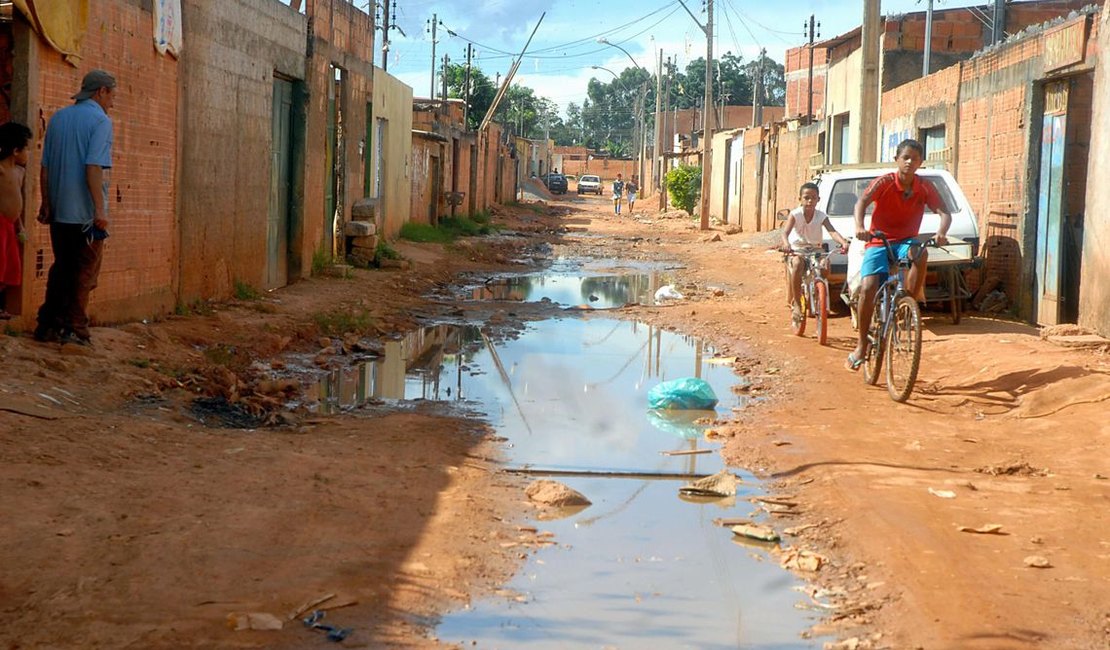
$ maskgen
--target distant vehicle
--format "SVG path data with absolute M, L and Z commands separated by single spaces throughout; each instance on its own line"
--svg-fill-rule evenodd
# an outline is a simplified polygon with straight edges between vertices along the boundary
M 555 173 L 549 173 L 542 176 L 541 178 L 544 184 L 552 194 L 566 194 L 568 187 L 567 179 L 564 175 Z
M 577 186 L 577 193 L 580 195 L 587 192 L 596 194 L 600 196 L 602 193 L 602 183 L 600 177 L 596 175 L 583 175 L 578 179 Z

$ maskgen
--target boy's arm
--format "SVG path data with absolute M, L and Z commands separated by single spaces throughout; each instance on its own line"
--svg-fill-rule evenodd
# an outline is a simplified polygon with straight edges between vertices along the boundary
M 792 249 L 789 239 L 789 235 L 792 231 L 795 225 L 796 220 L 795 216 L 792 212 L 785 222 L 781 236 L 782 240 L 782 245 L 781 247 L 783 251 L 788 251 Z
M 833 226 L 830 221 L 826 218 L 823 224 L 826 230 L 830 235 L 842 248 L 846 248 L 849 246 L 849 242 L 842 236 L 838 232 Z
M 927 197 L 929 207 L 940 216 L 940 223 L 937 232 L 934 237 L 938 245 L 943 246 L 948 243 L 946 234 L 951 225 L 952 219 L 951 214 L 947 211 L 943 201 L 930 181 L 925 181 L 929 189 Z

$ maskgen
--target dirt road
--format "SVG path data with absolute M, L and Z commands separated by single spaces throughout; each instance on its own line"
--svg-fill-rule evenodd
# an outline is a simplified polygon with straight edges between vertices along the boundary
M 778 256 L 765 252 L 767 237 L 698 232 L 691 221 L 646 213 L 615 219 L 604 200 L 555 200 L 550 210 L 506 209 L 497 218 L 518 235 L 465 241 L 452 247 L 399 245 L 415 266 L 411 271 L 356 271 L 350 278 L 322 278 L 223 305 L 196 305 L 160 322 L 96 328 L 93 352 L 62 350 L 13 335 L 0 339 L 5 366 L 0 393 L 0 643 L 9 648 L 301 647 L 323 639 L 292 616 L 327 595 L 328 623 L 352 630 L 348 647 L 435 647 L 434 616 L 499 587 L 521 561 L 521 551 L 501 542 L 520 539 L 524 508 L 519 480 L 497 473 L 498 441 L 479 420 L 430 406 L 397 410 L 376 403 L 333 417 L 286 407 L 304 401 L 304 385 L 281 381 L 287 356 L 300 352 L 326 368 L 347 362 L 343 353 L 430 321 L 486 322 L 482 307 L 425 297 L 452 284 L 460 272 L 527 269 L 510 261 L 564 254 L 680 262 L 679 278 L 696 290 L 677 307 L 628 309 L 626 315 L 702 336 L 730 352 L 766 401 L 724 428 L 727 458 L 778 483 L 778 491 L 795 495 L 802 511 L 781 525 L 811 528 L 787 542 L 823 555 L 828 561 L 808 578 L 836 607 L 825 625 L 849 647 L 930 648 L 1110 648 L 1109 428 L 1102 421 L 1110 388 L 1106 351 L 1057 348 L 1024 324 L 972 316 L 953 327 L 939 312 L 928 317 L 919 391 L 903 406 L 842 368 L 852 335 L 846 318 L 833 319 L 830 347 L 789 335 Z M 235 625 L 271 626 L 275 618 L 283 629 L 234 631 Z M 996 523 L 1003 535 L 960 532 Z M 1026 567 L 1030 555 L 1046 558 L 1050 568 Z M 597 236 L 566 238 L 568 229 Z

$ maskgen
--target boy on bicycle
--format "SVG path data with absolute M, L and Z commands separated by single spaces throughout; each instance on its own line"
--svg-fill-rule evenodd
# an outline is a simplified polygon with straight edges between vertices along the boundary
M 895 159 L 897 171 L 877 177 L 859 198 L 854 209 L 856 238 L 867 242 L 860 272 L 861 281 L 858 310 L 858 339 L 856 348 L 848 356 L 846 367 L 856 371 L 864 361 L 868 350 L 868 335 L 878 290 L 889 274 L 890 266 L 885 246 L 881 240 L 873 236 L 872 231 L 880 231 L 885 234 L 897 259 L 905 258 L 910 248 L 910 240 L 918 235 L 926 205 L 941 218 L 939 228 L 934 237 L 939 246 L 947 243 L 946 234 L 952 220 L 933 184 L 915 175 L 923 162 L 924 150 L 920 143 L 912 139 L 905 139 L 897 146 Z M 907 292 L 916 297 L 922 295 L 926 273 L 927 251 L 923 251 L 908 273 Z M 864 217 L 867 205 L 875 203 L 870 230 L 864 228 Z
M 796 252 L 814 248 L 821 248 L 824 240 L 822 229 L 843 248 L 847 248 L 848 241 L 838 233 L 829 221 L 826 213 L 815 208 L 819 198 L 819 188 L 815 183 L 807 182 L 800 187 L 799 198 L 801 205 L 790 212 L 782 232 L 782 251 L 787 252 Z M 792 255 L 787 258 L 788 268 L 788 290 L 789 302 L 792 312 L 792 320 L 796 323 L 805 318 L 800 303 L 801 283 L 805 265 L 804 259 L 798 255 Z M 822 264 L 827 266 L 827 257 Z

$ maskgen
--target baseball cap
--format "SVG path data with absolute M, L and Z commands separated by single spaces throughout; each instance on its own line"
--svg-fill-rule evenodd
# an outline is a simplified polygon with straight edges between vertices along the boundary
M 100 88 L 114 88 L 116 85 L 115 77 L 107 71 L 99 69 L 94 69 L 87 73 L 83 78 L 81 88 L 79 92 L 71 97 L 75 100 L 79 101 L 91 98 Z

